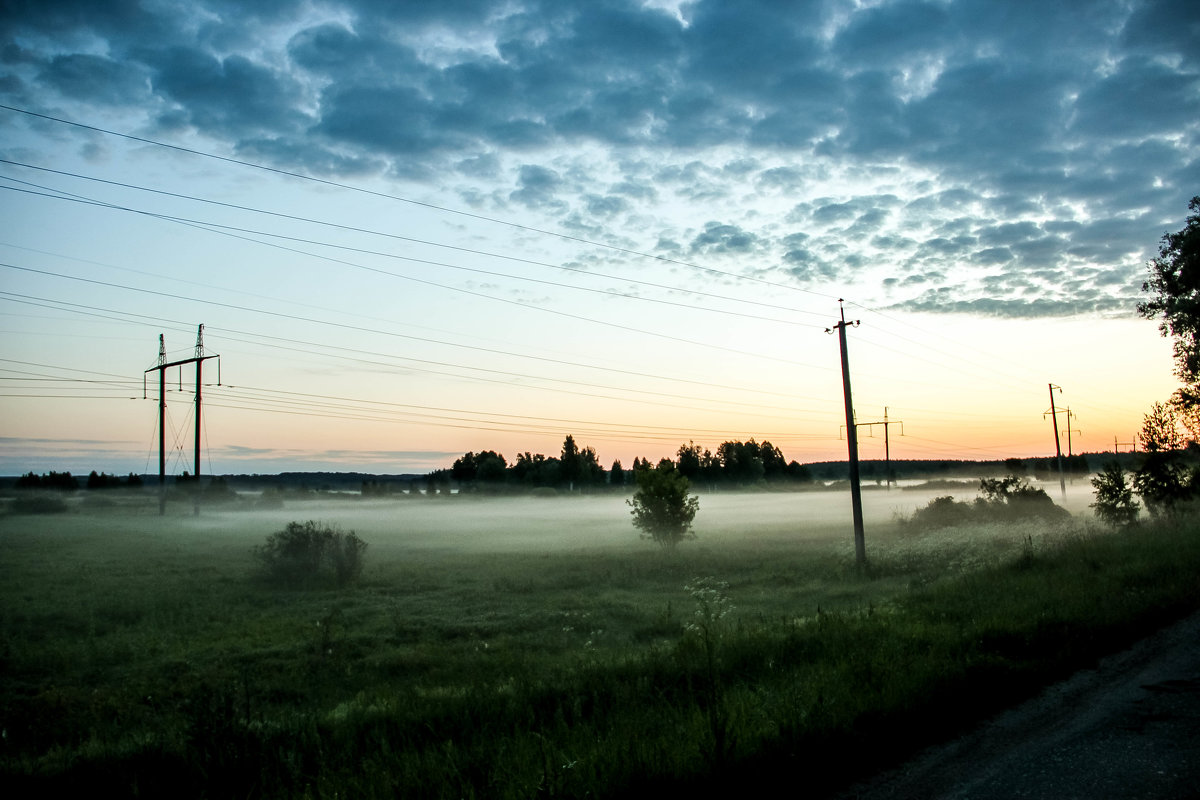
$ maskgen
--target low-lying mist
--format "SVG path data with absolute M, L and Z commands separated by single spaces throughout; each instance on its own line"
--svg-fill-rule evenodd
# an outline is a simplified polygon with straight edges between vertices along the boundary
M 538 551 L 628 547 L 639 542 L 624 495 L 606 494 L 585 496 L 509 497 L 480 495 L 404 496 L 390 500 L 341 495 L 331 498 L 287 499 L 281 508 L 257 511 L 205 506 L 198 517 L 172 515 L 174 522 L 189 530 L 216 535 L 258 535 L 282 528 L 288 521 L 313 519 L 356 532 L 375 547 L 428 548 L 483 552 Z M 697 492 L 701 505 L 693 526 L 698 540 L 681 547 L 737 542 L 834 539 L 849 538 L 853 529 L 849 488 L 841 487 L 793 492 Z M 907 517 L 936 497 L 949 495 L 968 502 L 978 495 L 977 480 L 901 487 L 863 486 L 862 498 L 866 529 L 892 526 L 898 517 Z M 1068 484 L 1065 503 L 1056 482 L 1040 484 L 1055 502 L 1075 514 L 1087 513 L 1093 490 L 1085 478 Z

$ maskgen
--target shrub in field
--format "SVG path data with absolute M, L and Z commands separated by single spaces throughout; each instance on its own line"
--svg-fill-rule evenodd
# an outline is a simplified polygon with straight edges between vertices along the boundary
M 53 514 L 66 512 L 68 507 L 64 499 L 56 495 L 23 495 L 15 497 L 12 504 L 12 512 L 16 514 Z
M 1133 498 L 1133 485 L 1126 480 L 1126 475 L 1118 463 L 1112 461 L 1101 472 L 1091 479 L 1095 492 L 1096 501 L 1091 506 L 1099 518 L 1106 523 L 1115 526 L 1129 525 L 1136 521 L 1139 511 L 1139 505 Z
M 343 532 L 337 528 L 310 521 L 288 523 L 284 530 L 271 534 L 264 545 L 255 548 L 255 556 L 267 580 L 285 585 L 305 587 L 329 583 L 344 586 L 354 581 L 361 572 L 364 552 L 367 546 L 353 531 Z
M 971 503 L 955 501 L 952 496 L 936 497 L 926 507 L 915 511 L 903 524 L 919 529 L 934 529 L 981 522 L 1038 520 L 1052 522 L 1070 518 L 1068 511 L 1056 505 L 1043 489 L 1032 487 L 1026 479 L 1013 474 L 1003 478 L 981 479 L 980 487 L 981 495 Z
M 1027 479 L 1014 475 L 996 479 L 981 479 L 980 488 L 982 496 L 975 500 L 976 511 L 982 516 L 1009 521 L 1038 520 L 1047 521 L 1057 521 L 1069 518 L 1070 513 L 1055 504 L 1045 490 L 1031 486 Z
M 970 523 L 973 517 L 973 508 L 967 503 L 954 500 L 953 496 L 941 496 L 932 499 L 925 507 L 916 509 L 908 519 L 901 520 L 904 525 L 919 529 L 932 529 L 950 527 Z
M 698 510 L 698 497 L 688 495 L 690 484 L 687 478 L 677 470 L 673 462 L 664 458 L 655 468 L 646 467 L 636 470 L 635 475 L 638 488 L 632 499 L 625 502 L 632 508 L 633 523 L 642 533 L 643 538 L 650 538 L 666 548 L 672 548 L 681 540 L 696 537 L 691 530 L 692 522 Z

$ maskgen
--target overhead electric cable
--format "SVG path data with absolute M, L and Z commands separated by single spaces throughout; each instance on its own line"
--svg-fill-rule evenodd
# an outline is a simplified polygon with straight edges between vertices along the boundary
M 517 306 L 524 309 L 536 311 L 643 335 L 714 350 L 796 366 L 818 369 L 829 368 L 693 340 L 598 319 L 479 292 L 371 267 L 344 260 L 258 240 L 230 232 L 232 227 L 199 222 L 93 200 L 38 192 L 1 185 L 0 189 L 59 199 L 134 213 L 190 226 L 269 247 L 396 278 L 488 300 Z
M 404 203 L 539 234 L 558 238 L 662 262 L 683 266 L 721 276 L 756 283 L 774 288 L 810 294 L 832 300 L 837 298 L 820 292 L 720 270 L 705 266 L 567 234 L 548 230 L 404 197 L 377 191 L 233 158 L 76 122 L 0 103 L 1 109 L 87 130 L 251 168 L 262 170 L 283 176 Z
M 273 211 L 111 180 L 0 158 L 1 163 L 124 188 L 270 216 L 291 221 L 323 226 L 351 232 L 360 233 L 510 261 L 587 276 L 627 282 L 636 285 L 690 294 L 702 297 L 757 306 L 797 314 L 824 317 L 824 312 L 815 312 L 753 300 L 749 300 L 683 287 L 679 287 L 526 258 L 428 240 Z M 259 234 L 364 253 L 385 256 L 456 269 L 461 269 L 520 280 L 538 281 L 524 277 L 399 256 L 393 254 L 256 231 L 252 231 Z M 568 284 L 545 282 L 551 285 L 582 289 Z M 632 299 L 649 299 L 618 293 L 614 294 Z M 196 223 L 220 227 L 214 223 Z
M 192 302 L 197 302 L 213 306 L 362 332 L 481 352 L 491 355 L 500 355 L 568 366 L 585 368 L 637 377 L 664 380 L 663 376 L 612 367 L 602 367 L 540 356 L 528 355 L 484 347 L 448 342 L 405 334 L 270 311 L 214 301 L 200 300 L 190 297 L 54 272 L 4 263 L 0 263 L 0 267 L 69 280 Z M 794 395 L 768 390 L 749 389 L 681 378 L 664 378 L 670 381 L 701 386 L 788 397 Z M 21 297 L 26 296 L 3 292 L 10 295 Z
M 779 419 L 779 414 L 758 414 L 745 410 L 746 408 L 775 409 L 793 414 L 804 410 L 791 407 L 780 407 L 751 404 L 730 400 L 718 400 L 691 396 L 687 404 L 667 403 L 629 398 L 536 385 L 522 385 L 526 388 L 622 402 L 635 402 L 679 409 L 698 410 L 697 403 L 712 403 L 736 406 L 743 415 Z M 298 342 L 312 346 L 345 352 L 361 353 L 395 360 L 440 365 L 477 372 L 491 372 L 517 378 L 523 378 L 648 395 L 675 398 L 676 394 L 601 385 L 541 376 L 528 376 L 507 371 L 417 359 L 316 343 Z M 213 326 L 209 326 L 205 329 L 211 332 L 224 331 L 254 337 L 250 340 L 239 340 L 235 337 L 225 337 L 233 340 L 278 349 L 314 355 L 321 355 L 312 351 L 281 345 L 264 344 L 258 339 L 271 339 L 296 343 L 296 339 L 283 339 L 259 333 L 245 332 Z M 420 372 L 470 380 L 511 386 L 513 382 L 471 375 L 467 376 L 422 368 Z M 42 298 L 32 298 L 75 308 L 93 310 L 75 312 L 89 316 L 103 316 L 94 313 L 96 307 L 60 301 L 49 301 Z M 342 356 L 337 357 L 343 360 L 378 366 L 396 367 L 394 363 Z M 30 300 L 13 298 L 28 298 L 29 296 L 0 291 L 0 298 L 14 302 L 41 305 Z M 742 387 L 728 387 L 713 385 L 718 387 L 760 393 L 755 390 Z M 177 325 L 174 321 L 165 321 L 150 317 L 145 318 Z M 667 376 L 664 380 L 676 380 Z M 175 328 L 183 331 L 190 328 Z M 131 315 L 137 318 L 145 315 Z M 123 314 L 131 312 L 113 312 Z M 58 306 L 43 306 L 54 308 Z

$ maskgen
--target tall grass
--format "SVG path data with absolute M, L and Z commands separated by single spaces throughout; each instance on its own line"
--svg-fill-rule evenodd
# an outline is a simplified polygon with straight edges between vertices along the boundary
M 688 546 L 670 554 L 644 548 L 476 553 L 413 549 L 372 539 L 372 558 L 355 588 L 292 590 L 255 581 L 251 547 L 272 530 L 248 519 L 241 530 L 179 532 L 180 522 L 97 511 L 87 517 L 8 518 L 0 532 L 0 776 L 18 790 L 110 791 L 130 795 L 299 797 L 597 797 L 648 794 L 669 786 L 707 797 L 779 775 L 818 794 L 903 756 L 919 743 L 943 736 L 1199 605 L 1200 530 L 1185 521 L 1112 533 L 1083 527 L 964 528 L 931 535 L 876 531 L 868 574 L 856 573 L 850 543 L 824 539 Z

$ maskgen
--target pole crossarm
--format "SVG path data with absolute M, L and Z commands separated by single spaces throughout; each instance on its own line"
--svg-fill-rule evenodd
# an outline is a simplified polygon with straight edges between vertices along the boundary
M 164 370 L 168 368 L 198 362 L 215 358 L 220 358 L 220 354 L 212 354 L 197 357 L 193 357 L 172 362 L 157 365 L 145 370 L 145 374 L 157 370 Z

